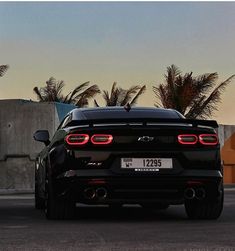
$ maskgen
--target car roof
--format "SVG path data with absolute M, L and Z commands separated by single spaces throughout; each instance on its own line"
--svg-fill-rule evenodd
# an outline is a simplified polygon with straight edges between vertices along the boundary
M 114 107 L 108 106 L 110 107 L 105 107 L 83 108 L 77 108 L 71 111 L 72 116 L 72 120 L 87 120 L 97 118 L 117 117 L 139 117 L 139 116 L 143 118 L 145 117 L 149 117 L 154 116 L 152 117 L 167 118 L 184 118 L 182 114 L 181 114 L 177 111 L 173 109 L 158 108 L 150 107 L 132 107 L 128 112 L 124 107 L 116 106 L 112 106 Z

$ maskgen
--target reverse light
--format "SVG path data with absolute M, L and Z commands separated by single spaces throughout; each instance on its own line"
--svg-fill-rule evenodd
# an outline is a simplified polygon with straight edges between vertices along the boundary
M 198 138 L 197 135 L 191 134 L 184 134 L 182 135 L 178 135 L 178 141 L 180 144 L 189 145 L 193 145 L 197 143 L 198 142 Z
M 109 134 L 96 134 L 91 137 L 91 142 L 96 145 L 105 145 L 110 144 L 113 140 L 113 136 Z
M 89 139 L 89 135 L 87 134 L 70 134 L 66 136 L 65 139 L 65 140 L 68 145 L 84 145 L 88 143 Z
M 217 145 L 218 143 L 218 136 L 215 134 L 203 134 L 199 135 L 199 142 L 204 145 Z

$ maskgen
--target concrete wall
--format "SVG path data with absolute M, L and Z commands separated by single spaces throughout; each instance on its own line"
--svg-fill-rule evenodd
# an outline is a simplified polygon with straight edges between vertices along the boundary
M 0 189 L 27 190 L 32 190 L 34 187 L 34 161 L 37 155 L 43 147 L 43 144 L 35 141 L 34 142 L 33 135 L 36 130 L 43 129 L 47 129 L 52 136 L 59 124 L 61 118 L 70 110 L 74 108 L 74 106 L 54 103 L 43 103 L 21 100 L 1 100 L 0 103 Z
M 57 103 L 43 103 L 21 100 L 0 100 L 0 190 L 20 190 L 33 191 L 34 187 L 34 161 L 37 155 L 44 146 L 39 142 L 33 141 L 33 135 L 36 130 L 43 129 L 47 129 L 52 136 L 60 122 L 67 112 L 68 112 L 74 108 L 74 106 Z M 224 179 L 225 183 L 235 183 L 235 126 L 221 125 L 218 130 L 221 146 L 221 152 L 224 164 Z
M 221 146 L 221 154 L 223 162 L 224 170 L 224 182 L 227 183 L 235 183 L 235 126 L 233 125 L 220 125 L 218 132 L 220 140 Z

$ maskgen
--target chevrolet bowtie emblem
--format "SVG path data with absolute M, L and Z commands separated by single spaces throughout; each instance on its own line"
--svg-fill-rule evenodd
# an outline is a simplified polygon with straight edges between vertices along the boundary
M 145 142 L 149 142 L 154 140 L 154 137 L 146 136 L 141 136 L 143 137 L 139 137 L 138 140 L 138 141 Z

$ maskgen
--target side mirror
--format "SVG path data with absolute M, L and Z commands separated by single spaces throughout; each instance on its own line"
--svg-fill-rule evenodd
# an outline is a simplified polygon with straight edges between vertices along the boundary
M 35 132 L 33 136 L 34 140 L 41 142 L 43 142 L 46 146 L 50 144 L 49 136 L 49 132 L 46 130 L 39 130 Z

